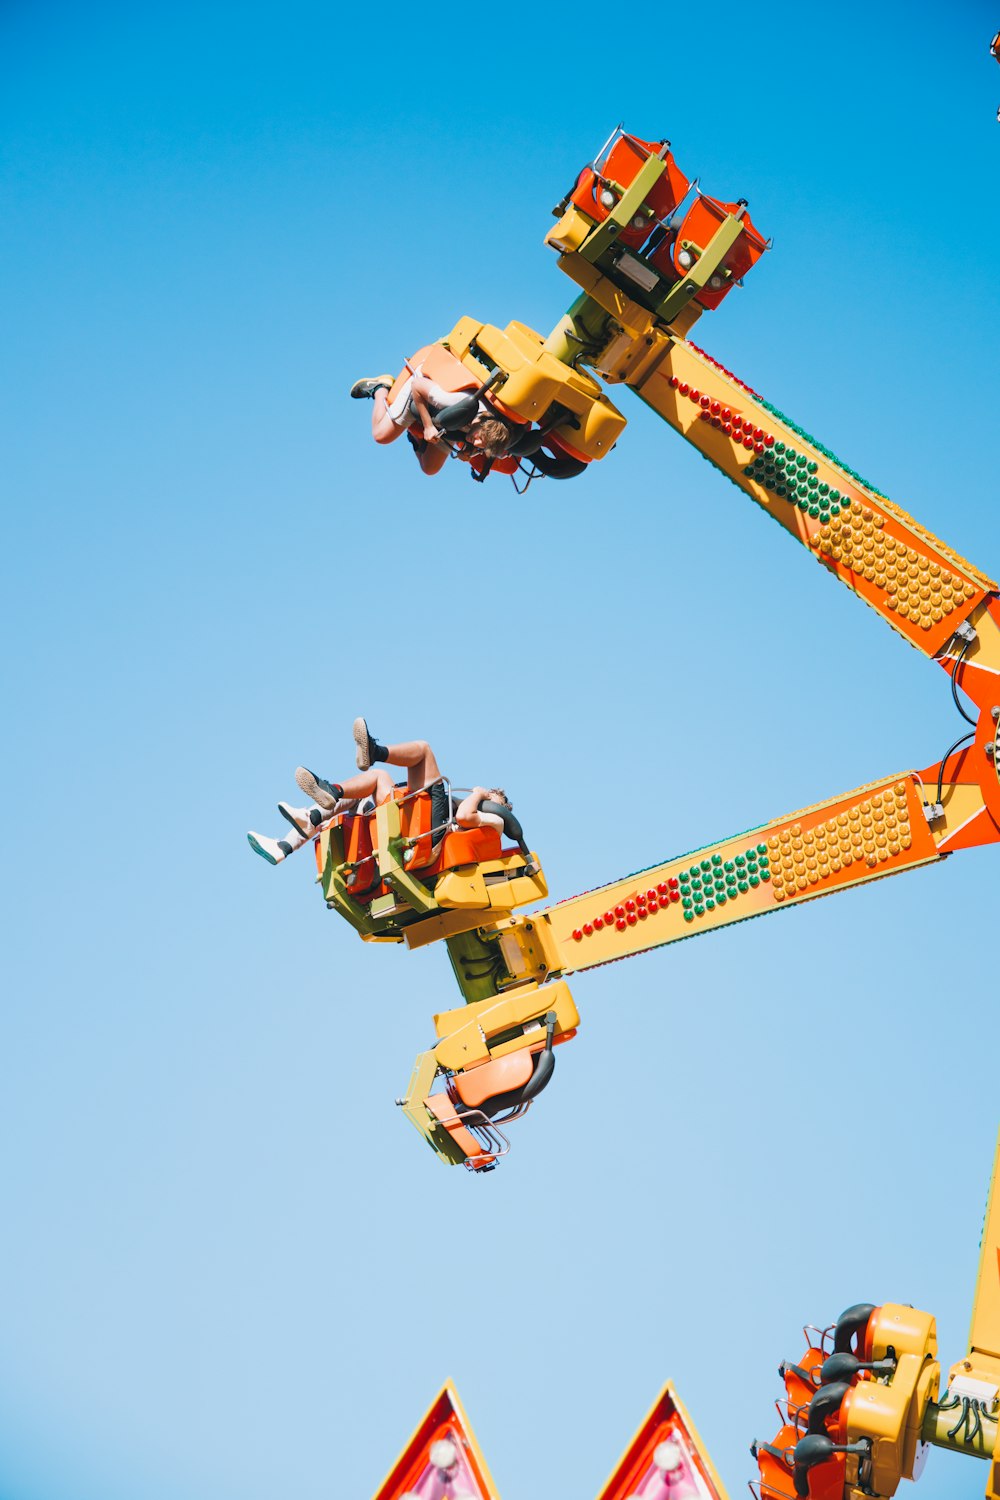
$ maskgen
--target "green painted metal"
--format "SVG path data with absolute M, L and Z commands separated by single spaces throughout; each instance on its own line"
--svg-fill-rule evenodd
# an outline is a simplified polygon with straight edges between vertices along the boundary
M 666 161 L 657 156 L 652 156 L 645 161 L 615 207 L 604 221 L 591 232 L 580 248 L 581 256 L 595 265 L 616 240 L 622 229 L 627 228 L 634 216 L 643 205 L 651 190 L 666 170 Z
M 485 938 L 479 929 L 446 938 L 446 945 L 454 974 L 467 1004 L 497 995 L 504 983 L 512 978 L 503 959 L 497 933 Z
M 388 923 L 380 923 L 373 920 L 364 906 L 354 901 L 348 892 L 344 875 L 340 868 L 334 868 L 328 876 L 324 876 L 323 887 L 327 905 L 331 909 L 336 910 L 361 936 L 375 936 L 387 930 Z
M 742 221 L 728 214 L 716 231 L 688 274 L 679 282 L 672 286 L 666 296 L 656 303 L 653 310 L 662 321 L 669 324 L 683 309 L 707 284 L 711 276 L 718 270 L 743 231 Z
M 921 1434 L 923 1441 L 944 1448 L 984 1459 L 991 1459 L 996 1448 L 1000 1415 L 995 1411 L 986 1414 L 981 1408 L 975 1411 L 973 1403 L 949 1395 L 946 1391 L 941 1402 L 929 1402 L 925 1412 Z
M 399 805 L 391 799 L 376 808 L 377 854 L 379 869 L 382 878 L 399 899 L 420 915 L 428 915 L 441 909 L 426 887 L 407 872 L 403 864 L 404 848 L 402 837 Z
M 404 1098 L 398 1101 L 410 1122 L 438 1155 L 450 1163 L 458 1165 L 464 1161 L 464 1154 L 443 1125 L 432 1117 L 423 1102 L 430 1092 L 437 1073 L 437 1065 L 433 1050 L 420 1054 L 417 1059 Z
M 612 331 L 610 326 L 613 322 L 608 312 L 585 292 L 577 297 L 546 339 L 543 348 L 569 367 L 574 367 L 588 351 L 593 352 L 600 349 L 607 343 Z
M 374 936 L 381 928 L 374 922 L 366 908 L 354 900 L 350 893 L 346 882 L 344 838 L 342 828 L 331 829 L 328 851 L 325 866 L 319 878 L 328 907 L 338 912 L 362 936 Z

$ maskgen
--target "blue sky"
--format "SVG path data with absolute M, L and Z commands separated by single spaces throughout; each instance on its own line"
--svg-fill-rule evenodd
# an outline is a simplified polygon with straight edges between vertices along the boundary
M 272 871 L 248 852 L 245 829 L 273 830 L 296 763 L 348 770 L 355 714 L 389 737 L 427 736 L 456 782 L 504 782 L 559 898 L 894 770 L 928 764 L 958 733 L 944 676 L 835 585 L 626 392 L 629 426 L 614 455 L 572 485 L 473 487 L 463 471 L 424 481 L 403 450 L 375 451 L 347 391 L 356 375 L 390 367 L 466 313 L 550 329 L 573 295 L 542 242 L 550 207 L 616 122 L 672 141 L 680 165 L 721 198 L 745 196 L 774 249 L 697 334 L 700 343 L 987 571 L 1000 568 L 994 470 L 1000 73 L 986 49 L 1000 19 L 986 4 L 761 8 L 736 14 L 538 10 L 385 13 L 294 4 L 12 4 L 0 13 L 3 329 L 5 760 L 10 803 L 0 1114 L 1 1278 L 0 1491 L 4 1500 L 255 1500 L 370 1494 L 443 1378 L 456 1380 L 505 1500 L 594 1495 L 665 1377 L 674 1376 L 734 1496 L 753 1472 L 746 1445 L 772 1433 L 777 1359 L 799 1352 L 799 1328 L 860 1299 L 911 1301 L 936 1313 L 945 1363 L 963 1353 L 995 1127 L 995 850 L 578 979 L 583 1026 L 501 1170 L 480 1181 L 439 1166 L 392 1109 L 435 1011 L 455 1001 L 445 953 L 368 949 L 322 908 L 307 858 Z M 980 1467 L 935 1453 L 920 1486 L 924 1500 L 981 1495 Z

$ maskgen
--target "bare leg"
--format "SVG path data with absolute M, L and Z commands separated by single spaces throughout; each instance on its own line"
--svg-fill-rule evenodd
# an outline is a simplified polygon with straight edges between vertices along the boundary
M 433 752 L 426 741 L 413 741 L 387 746 L 387 764 L 408 768 L 408 792 L 415 792 L 441 779 L 441 773 Z
M 421 451 L 416 452 L 421 471 L 428 475 L 437 474 L 444 466 L 449 456 L 449 450 L 442 441 L 437 443 L 429 444 Z
M 426 423 L 413 398 L 413 375 L 407 377 L 398 377 L 390 392 L 383 387 L 376 389 L 373 399 L 372 422 L 372 437 L 378 444 L 387 444 L 394 442 L 405 432 L 411 429 L 423 437 Z M 388 399 L 393 392 L 393 400 Z
M 356 801 L 372 796 L 379 804 L 387 800 L 393 794 L 394 784 L 388 771 L 380 767 L 373 767 L 368 770 L 357 774 L 341 783 L 344 798 Z

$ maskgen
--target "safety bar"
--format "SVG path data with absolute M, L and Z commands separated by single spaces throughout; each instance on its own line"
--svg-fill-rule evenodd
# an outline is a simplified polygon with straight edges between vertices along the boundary
M 428 793 L 431 785 L 441 784 L 445 789 L 449 808 L 451 804 L 453 789 L 451 784 L 447 777 L 437 777 L 435 782 L 422 787 L 400 799 L 399 804 L 400 808 L 418 796 Z M 453 820 L 450 816 L 445 823 L 433 826 L 421 834 L 405 837 L 401 841 L 404 848 L 410 848 L 429 836 L 441 832 L 445 832 L 452 826 Z
M 501 1158 L 510 1152 L 510 1143 L 508 1138 L 482 1110 L 471 1109 L 462 1114 L 456 1113 L 447 1118 L 437 1117 L 440 1123 L 446 1128 L 451 1125 L 459 1124 L 467 1128 L 480 1143 L 485 1151 Z M 470 1169 L 475 1170 L 467 1159 L 464 1165 Z
M 776 1489 L 769 1484 L 768 1488 L 769 1496 L 778 1497 L 782 1500 L 796 1500 L 795 1492 Z M 764 1500 L 763 1493 L 760 1480 L 748 1481 L 748 1489 L 756 1500 Z

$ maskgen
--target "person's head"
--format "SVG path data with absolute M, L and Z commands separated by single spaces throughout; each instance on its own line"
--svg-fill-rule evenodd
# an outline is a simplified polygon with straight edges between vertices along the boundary
M 497 787 L 488 789 L 488 799 L 501 804 L 508 808 L 513 807 L 504 789 Z
M 486 457 L 493 459 L 500 457 L 506 449 L 510 441 L 510 430 L 505 422 L 495 416 L 481 415 L 474 419 L 468 431 L 468 439 L 471 445 Z

